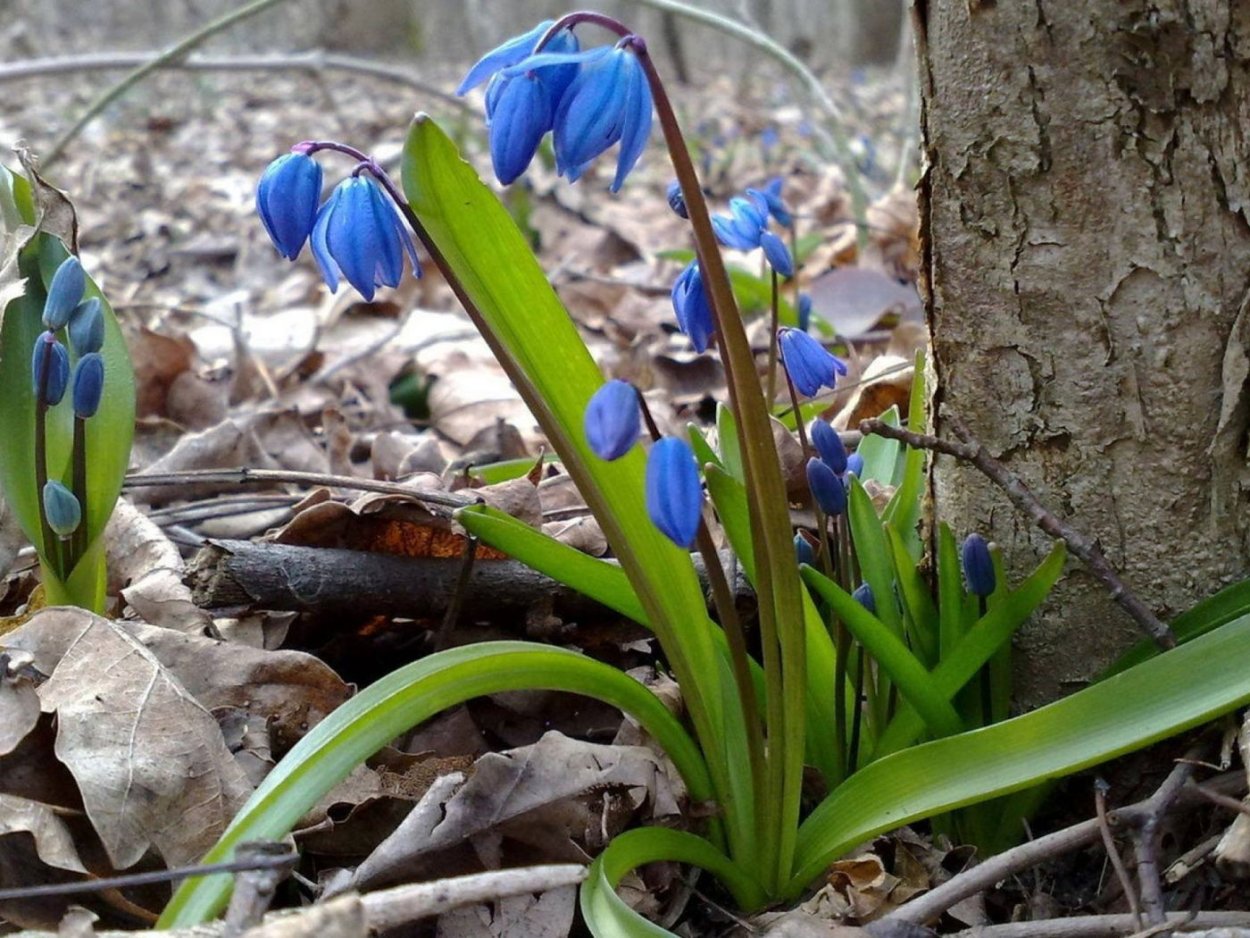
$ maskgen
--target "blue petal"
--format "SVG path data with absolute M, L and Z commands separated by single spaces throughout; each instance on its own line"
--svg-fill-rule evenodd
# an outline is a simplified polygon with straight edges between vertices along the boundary
M 629 84 L 625 104 L 625 115 L 617 171 L 610 191 L 617 192 L 647 146 L 652 124 L 652 99 L 650 87 L 643 68 L 636 55 L 629 53 L 628 58 L 631 63 L 628 74 Z
M 310 240 L 313 255 L 322 272 L 323 278 L 331 292 L 336 292 L 339 284 L 339 267 L 331 255 L 327 241 L 327 234 L 330 224 L 341 204 L 344 181 L 337 186 L 327 201 L 319 210 Z
M 99 351 L 103 344 L 104 336 L 104 321 L 100 298 L 92 297 L 85 300 L 76 307 L 68 322 L 68 335 L 70 342 L 76 353 L 80 356 Z
M 793 223 L 793 216 L 781 196 L 783 181 L 781 177 L 772 177 L 764 187 L 763 195 L 767 203 L 768 210 L 777 222 L 784 227 L 790 227 Z
M 736 227 L 733 218 L 721 215 L 713 215 L 711 219 L 712 226 L 718 240 L 723 246 L 741 250 L 750 250 L 758 246 L 758 241 L 753 241 L 748 237 L 743 237 Z
M 760 245 L 772 269 L 781 276 L 788 278 L 794 275 L 794 264 L 790 251 L 784 242 L 776 235 L 768 231 L 762 231 L 760 235 Z
M 299 254 L 315 223 L 322 185 L 322 171 L 320 165 L 306 153 L 288 153 L 269 164 L 258 183 L 256 197 L 257 210 L 273 244 L 282 256 L 294 260 Z
M 559 169 L 567 175 L 573 172 L 580 174 L 582 168 L 621 139 L 624 121 L 624 100 L 619 91 L 625 90 L 629 53 L 621 49 L 609 48 L 604 55 L 586 61 L 561 99 L 554 123 L 554 141 Z
M 830 423 L 824 420 L 818 419 L 812 425 L 810 435 L 811 441 L 821 459 L 836 473 L 840 475 L 846 471 L 848 463 L 848 455 L 840 436 Z
M 874 615 L 877 613 L 875 597 L 870 584 L 864 582 L 853 591 L 852 596 L 861 606 Z
M 507 186 L 520 176 L 529 166 L 544 134 L 551 128 L 552 112 L 548 89 L 536 75 L 528 73 L 511 78 L 496 79 L 504 84 L 496 96 L 494 114 L 490 127 L 490 147 L 493 167 L 499 182 Z
M 372 222 L 372 209 L 368 183 L 363 177 L 352 177 L 340 184 L 341 199 L 327 226 L 326 241 L 330 253 L 346 280 L 368 301 L 372 301 L 375 291 L 375 271 L 379 254 L 378 233 Z
M 50 406 L 56 406 L 63 398 L 69 379 L 69 359 L 67 350 L 55 337 L 51 331 L 41 333 L 37 338 L 32 357 L 32 378 L 34 397 Z
M 811 458 L 807 463 L 806 472 L 810 490 L 815 501 L 827 515 L 836 516 L 844 513 L 847 506 L 847 495 L 844 483 L 827 464 L 817 458 Z
M 85 355 L 79 360 L 74 370 L 74 375 L 72 397 L 73 409 L 77 418 L 88 419 L 96 414 L 102 397 L 104 377 L 104 364 L 101 356 L 97 351 Z
M 537 43 L 553 24 L 555 20 L 545 20 L 528 32 L 510 39 L 484 55 L 472 67 L 456 90 L 456 95 L 462 95 L 483 82 L 502 69 L 515 64 L 530 55 Z
M 42 493 L 43 513 L 49 527 L 61 539 L 67 538 L 80 526 L 82 513 L 80 503 L 76 497 L 64 484 L 57 480 L 47 480 Z M 44 545 L 45 551 L 52 545 Z
M 966 538 L 962 546 L 962 564 L 969 592 L 982 597 L 993 594 L 996 584 L 996 577 L 988 543 L 979 533 L 973 533 Z
M 846 365 L 830 353 L 814 338 L 796 329 L 784 328 L 779 331 L 780 347 L 783 363 L 790 378 L 799 392 L 809 397 L 815 396 L 822 385 L 834 389 L 837 373 L 846 374 Z
M 614 379 L 606 383 L 597 390 L 588 403 L 584 419 L 584 428 L 587 441 L 592 451 L 602 459 L 611 461 L 622 457 L 632 448 L 640 433 L 640 417 L 637 393 L 633 386 L 624 381 Z
M 684 269 L 675 282 L 672 292 L 672 300 L 679 327 L 690 339 L 697 352 L 705 352 L 715 329 L 715 319 L 697 261 L 693 261 Z
M 671 540 L 680 547 L 688 548 L 694 543 L 699 527 L 702 511 L 702 489 L 693 452 L 688 444 L 678 438 L 667 437 L 656 442 L 649 453 L 646 469 L 645 484 L 647 511 L 654 524 Z
M 395 223 L 395 211 L 389 199 L 383 192 L 379 184 L 369 177 L 364 177 L 369 195 L 370 223 L 376 232 L 377 253 L 375 261 L 374 285 L 398 286 L 403 274 L 403 252 Z
M 54 332 L 64 328 L 74 310 L 82 300 L 86 285 L 85 273 L 78 258 L 71 254 L 62 261 L 54 273 L 48 287 L 42 317 L 45 327 Z

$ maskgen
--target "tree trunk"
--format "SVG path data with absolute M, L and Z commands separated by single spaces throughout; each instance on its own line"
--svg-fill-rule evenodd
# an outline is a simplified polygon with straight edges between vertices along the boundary
M 940 435 L 945 415 L 956 415 L 1059 515 L 1096 538 L 1129 585 L 1166 620 L 1249 570 L 1250 553 L 1250 146 L 1250 5 L 1238 0 L 1034 0 L 915 0 L 928 169 L 920 187 L 926 282 L 937 383 L 933 414 Z M 1025 707 L 1080 687 L 1137 637 L 1131 624 L 1086 572 L 1074 566 L 1047 605 L 1017 637 L 1017 699 Z M 1046 538 L 971 469 L 941 459 L 934 470 L 934 507 L 960 536 L 978 529 L 1000 543 L 1017 577 L 1044 553 Z

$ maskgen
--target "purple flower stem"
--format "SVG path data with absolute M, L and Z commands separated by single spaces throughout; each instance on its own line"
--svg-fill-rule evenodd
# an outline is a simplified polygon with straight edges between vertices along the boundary
M 36 396 L 34 444 L 36 498 L 39 509 L 44 558 L 62 578 L 64 573 L 59 542 L 48 521 L 43 499 L 43 492 L 48 480 L 46 435 L 47 399 L 47 386 L 51 370 L 52 343 L 42 341 L 42 380 Z

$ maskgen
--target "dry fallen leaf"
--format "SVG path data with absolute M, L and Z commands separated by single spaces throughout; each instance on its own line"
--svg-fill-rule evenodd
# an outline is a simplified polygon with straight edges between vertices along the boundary
M 568 886 L 533 895 L 504 897 L 489 905 L 471 906 L 454 910 L 440 917 L 437 927 L 438 938 L 547 938 L 566 938 L 572 925 L 577 891 L 575 886 Z
M 51 806 L 30 799 L 0 794 L 0 838 L 24 831 L 33 838 L 38 857 L 47 866 L 79 873 L 87 873 L 79 857 L 68 827 Z
M 243 773 L 227 749 L 216 721 L 159 662 L 154 654 L 116 623 L 67 606 L 42 610 L 6 641 L 33 654 L 39 668 L 52 676 L 38 689 L 43 710 L 58 715 L 56 754 L 74 776 L 81 791 L 85 809 L 115 868 L 134 866 L 151 846 L 172 866 L 195 862 L 212 846 L 251 789 Z
M 7 655 L 0 653 L 0 756 L 12 752 L 33 728 L 39 719 L 40 709 L 38 694 L 31 680 L 20 674 L 9 674 Z

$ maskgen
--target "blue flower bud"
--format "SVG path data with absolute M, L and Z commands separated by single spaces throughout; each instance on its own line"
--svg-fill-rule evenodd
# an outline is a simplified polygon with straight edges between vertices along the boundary
M 786 278 L 792 277 L 795 271 L 793 259 L 789 249 L 781 238 L 769 231 L 763 230 L 760 234 L 760 245 L 770 266 L 779 275 Z
M 44 514 L 50 528 L 60 539 L 66 539 L 80 526 L 82 513 L 80 503 L 73 493 L 61 481 L 49 480 L 44 487 L 42 495 Z
M 104 365 L 102 357 L 98 352 L 91 352 L 81 357 L 74 369 L 72 400 L 75 416 L 86 420 L 96 414 L 101 400 L 104 381 Z
M 499 75 L 493 80 L 487 102 L 490 148 L 494 172 L 501 184 L 508 185 L 524 173 L 535 155 L 542 138 L 552 126 L 552 107 L 548 89 L 535 73 L 531 72 L 511 77 Z
M 794 542 L 797 563 L 801 564 L 814 565 L 815 561 L 815 553 L 812 544 L 800 533 L 795 535 Z
M 56 406 L 64 396 L 69 378 L 69 361 L 68 352 L 51 331 L 46 331 L 37 337 L 32 358 L 33 391 L 35 398 L 48 406 Z
M 751 250 L 760 246 L 760 237 L 767 219 L 763 211 L 750 200 L 745 198 L 736 197 L 730 200 L 730 212 L 728 216 L 716 215 L 711 218 L 714 231 L 719 241 L 727 247 L 742 250 Z
M 100 351 L 104 340 L 104 320 L 101 302 L 98 297 L 92 297 L 85 300 L 76 307 L 68 321 L 68 336 L 72 347 L 78 356 Z
M 331 291 L 337 290 L 340 274 L 368 301 L 372 301 L 377 286 L 398 286 L 403 273 L 403 256 L 407 253 L 416 276 L 421 274 L 411 237 L 392 204 L 376 182 L 370 177 L 358 174 L 341 182 L 318 212 L 311 239 L 312 252 Z
M 853 591 L 852 596 L 859 604 L 869 612 L 875 615 L 877 611 L 876 606 L 875 597 L 871 587 L 866 581 Z
M 783 181 L 782 177 L 774 177 L 768 181 L 763 190 L 763 194 L 767 204 L 769 212 L 779 225 L 790 227 L 793 223 L 793 216 L 781 196 Z
M 996 585 L 996 577 L 988 543 L 979 533 L 972 533 L 964 541 L 962 547 L 962 563 L 969 592 L 984 597 L 993 593 Z
M 647 511 L 653 523 L 671 540 L 680 547 L 689 548 L 695 541 L 702 515 L 702 490 L 693 451 L 685 441 L 671 436 L 655 442 L 649 454 L 646 468 L 645 485 Z
M 807 332 L 810 326 L 811 315 L 812 311 L 812 300 L 810 295 L 806 293 L 801 293 L 798 298 L 797 307 L 797 311 L 798 327 L 800 331 Z
M 592 451 L 602 459 L 612 461 L 625 455 L 634 445 L 640 433 L 640 414 L 637 393 L 632 385 L 624 381 L 614 379 L 601 386 L 589 400 L 585 414 L 584 427 L 587 441 Z
M 844 483 L 834 471 L 821 459 L 812 458 L 807 462 L 806 472 L 810 490 L 817 504 L 829 517 L 844 514 L 847 506 L 847 495 Z
M 64 328 L 74 310 L 82 300 L 86 286 L 85 273 L 78 258 L 71 254 L 57 268 L 48 287 L 42 317 L 43 323 L 48 330 L 55 332 Z
M 836 474 L 841 475 L 847 470 L 848 462 L 848 456 L 839 434 L 829 422 L 817 418 L 812 425 L 810 434 L 812 443 L 822 461 L 826 463 Z
M 862 477 L 864 469 L 864 461 L 863 457 L 860 453 L 856 452 L 848 455 L 846 474 L 858 477 Z
M 313 229 L 316 220 L 322 185 L 322 168 L 308 153 L 292 152 L 279 157 L 268 165 L 257 186 L 256 199 L 257 211 L 272 242 L 280 254 L 292 261 L 298 256 Z
M 676 215 L 687 220 L 689 216 L 683 193 L 680 184 L 677 180 L 672 180 L 667 187 L 667 200 L 670 207 Z
M 822 386 L 834 388 L 837 376 L 847 374 L 847 365 L 830 353 L 815 339 L 804 332 L 791 328 L 781 328 L 778 333 L 783 363 L 790 378 L 799 392 L 808 397 L 816 396 Z
M 677 278 L 671 293 L 673 306 L 679 327 L 690 339 L 696 351 L 700 353 L 706 351 L 710 340 L 715 331 L 715 321 L 711 304 L 701 276 L 700 266 L 697 261 L 692 261 Z

